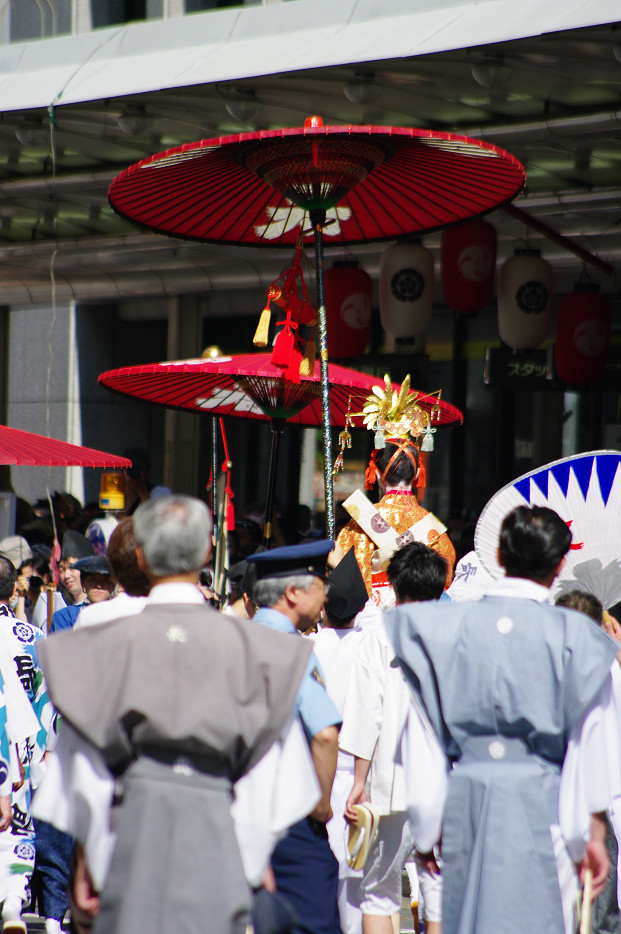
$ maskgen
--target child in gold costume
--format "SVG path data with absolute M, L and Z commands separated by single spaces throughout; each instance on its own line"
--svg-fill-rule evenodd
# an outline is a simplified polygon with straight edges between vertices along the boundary
M 376 507 L 377 512 L 404 540 L 402 546 L 416 538 L 407 534 L 415 524 L 430 514 L 419 504 L 415 492 L 416 487 L 424 486 L 419 465 L 419 453 L 413 441 L 397 437 L 387 440 L 383 448 L 374 450 L 365 477 L 367 490 L 377 481 L 382 497 Z M 353 546 L 369 595 L 384 606 L 384 601 L 379 599 L 379 593 L 388 583 L 385 571 L 374 566 L 374 556 L 376 544 L 353 519 L 339 533 L 337 544 L 346 554 Z M 430 533 L 431 541 L 427 536 L 424 542 L 444 557 L 447 562 L 447 588 L 451 582 L 455 560 L 455 550 L 446 531 Z M 438 528 L 445 528 L 438 522 Z
M 420 393 L 410 389 L 410 376 L 406 377 L 397 393 L 394 389 L 387 373 L 384 390 L 375 387 L 359 417 L 363 416 L 366 427 L 375 432 L 375 447 L 365 474 L 365 489 L 370 490 L 377 481 L 382 498 L 375 508 L 358 491 L 343 504 L 353 518 L 339 533 L 333 559 L 335 565 L 353 546 L 370 598 L 385 610 L 394 606 L 394 595 L 386 574 L 387 565 L 392 553 L 413 541 L 421 541 L 442 555 L 447 563 L 447 588 L 451 583 L 455 561 L 455 550 L 443 524 L 418 503 L 415 490 L 425 487 L 425 471 L 419 460 L 419 447 L 424 451 L 433 449 L 434 421 L 439 421 L 441 405 L 438 392 L 436 404 L 429 408 L 429 396 L 424 397 L 425 407 Z

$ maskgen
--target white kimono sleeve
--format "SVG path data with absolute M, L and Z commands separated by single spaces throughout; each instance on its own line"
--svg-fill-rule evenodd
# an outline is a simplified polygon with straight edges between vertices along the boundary
M 48 755 L 48 767 L 45 777 L 34 795 L 32 808 L 33 816 L 51 824 L 60 830 L 73 836 L 83 844 L 87 864 L 96 890 L 101 891 L 106 878 L 115 841 L 115 837 L 110 828 L 110 815 L 115 785 L 115 781 L 98 750 L 76 732 L 67 722 L 63 722 L 58 738 L 56 750 Z
M 448 785 L 448 761 L 430 725 L 427 716 L 413 698 L 410 703 L 407 721 L 402 738 L 401 753 L 405 774 L 406 796 L 406 804 L 414 835 L 415 845 L 420 852 L 430 852 L 441 836 L 443 815 Z
M 310 814 L 320 799 L 320 789 L 307 740 L 298 717 L 294 716 L 279 739 L 253 768 L 235 784 L 235 796 L 231 810 L 245 874 L 248 882 L 253 887 L 259 886 L 276 843 L 283 837 L 289 827 Z
M 565 843 L 574 861 L 581 859 L 590 835 L 590 814 L 606 812 L 614 799 L 621 795 L 621 725 L 612 692 L 612 682 L 609 678 L 600 691 L 593 705 L 571 732 L 562 771 L 559 798 L 559 823 Z
M 389 650 L 383 640 L 373 630 L 364 633 L 360 640 L 357 651 L 353 658 L 343 710 L 343 723 L 339 735 L 339 748 L 354 756 L 369 760 L 373 758 L 382 726 L 384 714 L 384 698 L 387 662 L 385 656 Z
M 231 810 L 245 872 L 250 885 L 259 886 L 275 843 L 291 825 L 309 814 L 320 799 L 320 790 L 306 738 L 298 719 L 294 717 L 283 734 L 256 766 L 235 784 L 235 798 Z M 116 837 L 110 829 L 110 818 L 115 782 L 98 750 L 78 735 L 67 722 L 63 722 L 55 752 L 50 754 L 47 773 L 33 800 L 33 815 L 74 836 L 83 844 L 87 863 L 95 888 L 100 892 L 105 882 Z

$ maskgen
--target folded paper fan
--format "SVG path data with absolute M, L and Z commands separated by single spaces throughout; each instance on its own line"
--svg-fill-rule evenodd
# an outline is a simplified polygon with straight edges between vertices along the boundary
M 503 519 L 516 505 L 545 506 L 554 510 L 568 525 L 572 533 L 572 543 L 563 568 L 552 589 L 553 599 L 562 593 L 576 589 L 587 591 L 598 597 L 606 609 L 621 601 L 621 452 L 603 450 L 579 454 L 553 462 L 526 474 L 499 490 L 489 501 L 482 512 L 475 531 L 475 550 L 481 562 L 493 577 L 498 578 L 504 573 L 497 560 L 500 529 Z

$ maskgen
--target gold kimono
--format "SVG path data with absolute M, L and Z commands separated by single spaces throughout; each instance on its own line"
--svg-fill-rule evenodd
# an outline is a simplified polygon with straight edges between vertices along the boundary
M 398 534 L 403 534 L 415 523 L 428 515 L 428 511 L 419 505 L 415 495 L 402 493 L 387 493 L 375 507 L 381 516 L 388 521 Z M 372 573 L 371 569 L 373 554 L 376 549 L 376 545 L 361 528 L 356 521 L 352 520 L 339 533 L 337 541 L 346 554 L 353 546 L 370 598 L 372 594 Z M 445 558 L 448 564 L 446 587 L 451 583 L 455 561 L 455 549 L 446 531 L 434 540 L 426 543 Z

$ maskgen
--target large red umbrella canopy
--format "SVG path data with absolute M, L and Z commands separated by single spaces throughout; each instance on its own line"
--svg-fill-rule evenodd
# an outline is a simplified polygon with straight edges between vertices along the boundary
M 300 233 L 309 234 L 306 212 L 328 211 L 324 234 L 332 243 L 385 240 L 439 229 L 488 212 L 516 198 L 525 183 L 525 172 L 517 159 L 492 144 L 449 133 L 407 128 L 360 126 L 307 126 L 300 128 L 261 131 L 189 143 L 143 159 L 116 176 L 109 190 L 109 201 L 116 212 L 155 231 L 182 238 L 249 245 L 293 247 Z
M 105 372 L 99 376 L 99 382 L 114 391 L 167 406 L 204 412 L 213 415 L 225 415 L 253 419 L 284 419 L 293 424 L 319 427 L 322 423 L 319 371 L 321 366 L 316 360 L 314 376 L 302 376 L 299 386 L 283 380 L 282 371 L 271 363 L 271 354 L 248 354 L 208 359 L 185 360 L 126 367 Z M 344 427 L 347 413 L 360 412 L 374 386 L 384 387 L 383 379 L 334 364 L 329 364 L 331 424 Z M 463 418 L 459 409 L 434 395 L 421 393 L 416 401 L 426 412 L 439 405 L 439 416 L 433 425 L 440 427 L 462 422 Z M 362 426 L 362 419 L 353 417 L 353 426 Z
M 5 426 L 0 425 L 0 464 L 27 466 L 82 466 L 108 468 L 131 467 L 131 461 L 126 458 L 109 454 L 93 449 L 72 444 L 37 434 Z
M 293 247 L 301 236 L 312 234 L 315 245 L 325 492 L 329 536 L 334 530 L 331 453 L 329 439 L 331 394 L 327 366 L 328 357 L 323 270 L 324 236 L 333 243 L 387 240 L 439 229 L 490 211 L 515 199 L 526 181 L 523 167 L 514 157 L 491 144 L 452 134 L 406 128 L 359 126 L 323 126 L 320 118 L 310 117 L 303 128 L 269 130 L 195 142 L 160 153 L 134 164 L 115 178 L 109 190 L 109 202 L 118 213 L 153 230 L 173 236 L 208 242 L 226 242 L 241 245 Z

